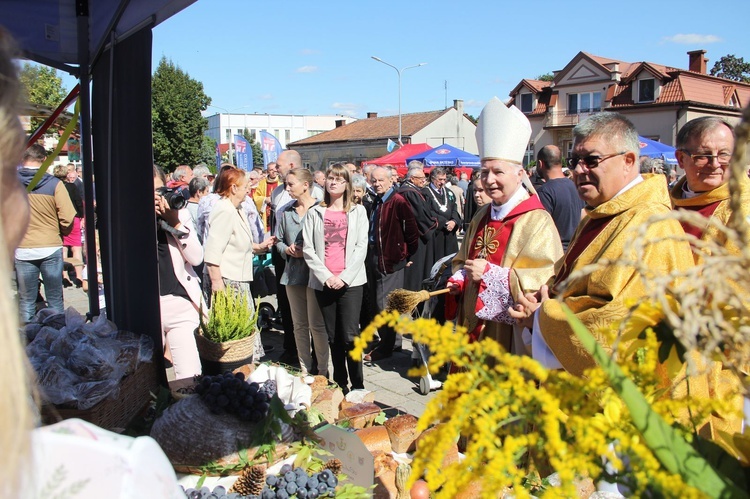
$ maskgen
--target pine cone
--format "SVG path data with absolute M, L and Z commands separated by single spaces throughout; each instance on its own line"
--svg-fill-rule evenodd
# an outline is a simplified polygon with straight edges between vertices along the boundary
M 339 475 L 342 470 L 342 462 L 336 458 L 332 458 L 325 463 L 324 468 L 329 470 L 335 475 Z
M 237 480 L 230 490 L 230 491 L 244 496 L 251 495 L 260 495 L 262 492 L 265 485 L 265 475 L 266 467 L 263 465 L 255 465 L 246 468 L 242 471 Z

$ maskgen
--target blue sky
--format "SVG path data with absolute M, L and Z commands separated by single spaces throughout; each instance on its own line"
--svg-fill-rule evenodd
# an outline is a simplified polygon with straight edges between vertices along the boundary
M 382 116 L 398 113 L 398 78 L 395 70 L 371 59 L 375 55 L 399 68 L 426 62 L 425 66 L 402 72 L 402 113 L 442 109 L 447 101 L 450 106 L 454 99 L 464 99 L 466 112 L 478 116 L 484 103 L 495 95 L 504 100 L 521 79 L 561 69 L 580 51 L 630 62 L 647 61 L 686 69 L 689 50 L 707 49 L 709 71 L 717 59 L 731 53 L 750 61 L 750 30 L 747 26 L 748 3 L 735 0 L 708 3 L 695 1 L 564 2 L 422 1 L 317 1 L 200 0 L 154 29 L 153 68 L 164 55 L 201 83 L 214 105 L 234 112 L 282 114 L 344 114 L 362 118 L 370 110 Z M 210 113 L 223 111 L 213 106 Z

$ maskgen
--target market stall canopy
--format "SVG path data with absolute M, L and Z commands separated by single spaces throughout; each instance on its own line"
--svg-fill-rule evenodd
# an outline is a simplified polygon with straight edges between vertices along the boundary
M 481 164 L 479 157 L 475 155 L 459 149 L 448 144 L 444 144 L 428 151 L 424 151 L 407 158 L 406 163 L 415 160 L 422 162 L 427 167 L 455 167 L 453 168 L 462 167 L 479 168 Z
M 419 143 L 415 144 L 405 144 L 398 149 L 382 157 L 370 160 L 364 161 L 363 164 L 376 165 L 392 165 L 396 167 L 400 167 L 405 168 L 407 163 L 406 158 L 424 151 L 432 149 L 432 147 L 425 143 Z
M 639 136 L 640 148 L 640 155 L 645 156 L 662 159 L 669 164 L 678 164 L 675 155 L 675 148 L 666 144 Z
M 78 0 L 3 0 L 0 4 L 0 24 L 13 35 L 26 57 L 37 62 L 77 75 L 78 71 L 74 66 L 79 66 L 83 60 L 95 62 L 113 33 L 118 42 L 146 26 L 152 28 L 196 1 L 191 0 L 98 0 L 89 2 Z M 78 18 L 88 15 L 88 54 L 82 54 L 78 42 L 79 29 Z

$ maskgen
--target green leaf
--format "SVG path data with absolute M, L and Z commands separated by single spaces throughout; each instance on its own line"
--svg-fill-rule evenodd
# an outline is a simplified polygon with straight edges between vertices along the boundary
M 582 344 L 606 373 L 612 387 L 622 399 L 629 410 L 634 424 L 644 439 L 666 470 L 680 475 L 687 484 L 703 492 L 710 497 L 733 498 L 741 498 L 748 497 L 747 493 L 716 470 L 673 428 L 668 425 L 652 408 L 634 383 L 625 375 L 617 364 L 597 342 L 595 338 L 569 308 L 562 305 L 569 323 Z
M 204 473 L 199 479 L 195 487 L 196 489 L 200 489 L 205 481 L 207 477 L 207 474 Z
M 376 424 L 380 424 L 380 425 L 384 424 L 387 419 L 386 413 L 382 411 L 375 417 L 374 422 Z

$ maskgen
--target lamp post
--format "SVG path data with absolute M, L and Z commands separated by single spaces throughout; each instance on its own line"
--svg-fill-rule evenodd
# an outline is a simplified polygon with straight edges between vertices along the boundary
M 406 67 L 400 69 L 393 65 L 375 56 L 371 56 L 371 58 L 392 68 L 397 71 L 398 77 L 398 117 L 399 127 L 398 142 L 399 146 L 403 145 L 402 142 L 402 125 L 401 102 L 401 73 L 408 69 L 415 68 L 426 65 L 428 63 L 419 63 L 419 64 Z

